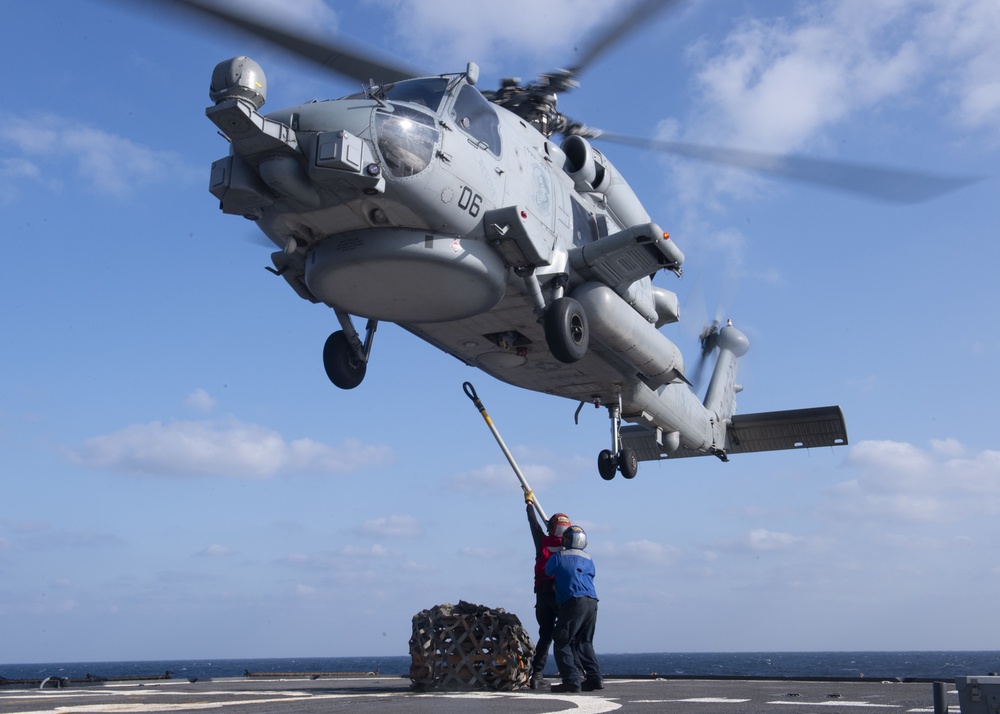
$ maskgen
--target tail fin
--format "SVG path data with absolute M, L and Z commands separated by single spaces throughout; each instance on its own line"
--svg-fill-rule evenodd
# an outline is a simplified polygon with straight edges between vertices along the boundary
M 719 348 L 719 356 L 715 366 L 704 402 L 706 409 L 717 417 L 718 423 L 724 423 L 734 415 L 736 408 L 735 394 L 741 389 L 736 382 L 738 360 L 749 350 L 749 341 L 743 333 L 728 324 L 719 331 L 716 344 Z

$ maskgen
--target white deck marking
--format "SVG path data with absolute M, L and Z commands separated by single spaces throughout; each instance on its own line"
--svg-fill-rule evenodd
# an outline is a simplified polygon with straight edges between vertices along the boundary
M 744 703 L 752 701 L 751 699 L 739 698 L 709 697 L 696 697 L 698 698 L 664 699 L 630 700 L 630 703 L 677 703 L 681 702 L 696 703 L 713 703 L 717 704 L 736 703 Z
M 287 703 L 290 699 L 295 698 L 311 701 L 369 697 L 391 697 L 393 693 L 343 694 L 325 694 L 315 695 L 304 692 L 284 693 L 261 691 L 263 692 L 239 692 L 242 698 L 233 701 L 217 702 L 204 701 L 181 703 L 153 702 L 146 703 L 132 702 L 74 705 L 57 705 L 51 708 L 21 712 L 17 714 L 56 714 L 119 713 L 169 712 L 176 711 L 218 709 L 229 707 L 275 703 Z M 237 694 L 225 691 L 201 692 L 202 696 Z M 52 699 L 53 692 L 35 698 Z M 150 692 L 134 691 L 132 695 L 149 694 Z M 271 695 L 269 696 L 247 696 L 254 694 Z M 122 691 L 114 693 L 130 696 Z M 82 693 L 76 692 L 76 697 Z M 27 699 L 33 697 L 21 697 Z
M 231 701 L 159 702 L 133 702 L 123 701 L 116 703 L 61 705 L 52 700 L 73 696 L 78 698 L 85 693 L 78 691 L 26 693 L 15 696 L 0 696 L 0 700 L 6 699 L 15 700 L 45 699 L 52 703 L 54 707 L 27 711 L 18 714 L 147 714 L 157 712 L 169 712 L 220 709 L 277 703 L 286 703 L 292 700 L 311 701 L 399 697 L 399 692 L 364 692 L 313 694 L 306 691 L 279 692 L 262 690 L 256 692 L 220 690 L 198 692 L 198 697 L 205 699 L 215 696 L 233 696 L 238 698 Z M 591 694 L 577 695 L 474 692 L 421 693 L 420 698 L 479 699 L 520 698 L 541 701 L 571 703 L 579 714 L 604 714 L 620 709 L 622 705 L 618 702 Z M 181 692 L 165 692 L 145 689 L 139 690 L 108 692 L 107 690 L 92 693 L 94 697 L 109 694 L 126 699 L 132 696 L 175 695 Z M 568 711 L 563 707 L 538 714 L 558 714 Z
M 519 698 L 528 699 L 533 701 L 546 700 L 572 703 L 576 707 L 575 711 L 584 714 L 602 714 L 620 709 L 622 705 L 615 701 L 591 694 L 581 695 L 569 695 L 537 693 L 527 694 L 513 693 L 470 692 L 468 693 L 452 693 L 436 695 L 447 698 L 471 699 Z M 548 712 L 543 712 L 539 714 L 556 714 L 567 711 L 561 708 Z
M 790 701 L 786 700 L 782 700 L 767 702 L 769 704 L 777 704 L 796 705 L 804 707 L 822 706 L 860 708 L 901 708 L 901 705 L 889 704 L 879 704 L 862 701 L 854 701 L 839 699 L 831 699 L 826 701 L 812 702 L 797 700 Z

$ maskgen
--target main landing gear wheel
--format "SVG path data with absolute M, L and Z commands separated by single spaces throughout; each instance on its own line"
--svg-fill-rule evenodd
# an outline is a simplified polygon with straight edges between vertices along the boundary
M 356 357 L 343 331 L 337 331 L 330 335 L 324 346 L 323 353 L 323 363 L 328 377 L 335 386 L 345 390 L 353 389 L 361 384 L 366 373 L 366 362 Z
M 598 458 L 598 472 L 604 480 L 612 480 L 619 470 L 625 479 L 631 479 L 636 476 L 639 464 L 638 459 L 634 451 L 630 449 L 623 449 L 617 457 L 611 450 L 605 449 L 600 452 Z
M 624 478 L 631 479 L 636 476 L 638 468 L 638 459 L 634 451 L 630 449 L 623 449 L 618 456 L 618 467 Z
M 578 301 L 569 297 L 562 297 L 553 301 L 546 311 L 544 318 L 544 328 L 547 344 L 554 357 L 564 363 L 572 363 L 578 361 L 586 354 L 589 343 L 589 327 L 585 311 Z
M 598 470 L 601 476 L 605 480 L 611 480 L 615 477 L 618 467 L 617 459 L 611 450 L 605 449 L 600 452 L 598 458 Z

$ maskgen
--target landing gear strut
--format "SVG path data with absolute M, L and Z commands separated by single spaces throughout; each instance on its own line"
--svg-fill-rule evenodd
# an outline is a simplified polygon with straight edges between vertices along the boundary
M 354 328 L 349 315 L 338 311 L 337 315 L 344 329 L 331 334 L 324 345 L 323 354 L 323 364 L 328 377 L 335 386 L 345 390 L 353 389 L 361 384 L 365 376 L 374 333 L 377 326 L 377 320 L 368 320 L 365 339 L 363 343 L 358 333 Z
M 616 472 L 620 471 L 625 479 L 631 479 L 636 476 L 638 468 L 638 457 L 632 449 L 621 448 L 620 430 L 621 426 L 621 400 L 619 396 L 618 404 L 609 406 L 609 415 L 612 421 L 612 450 L 605 449 L 601 451 L 598 457 L 598 471 L 603 479 L 610 480 L 615 477 Z

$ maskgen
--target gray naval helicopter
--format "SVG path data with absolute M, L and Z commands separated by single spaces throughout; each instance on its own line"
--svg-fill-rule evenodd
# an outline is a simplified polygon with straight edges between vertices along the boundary
M 329 41 L 318 41 L 204 0 L 182 0 L 181 4 L 252 33 L 366 86 L 359 93 L 261 114 L 268 82 L 256 62 L 241 56 L 220 63 L 213 72 L 207 116 L 230 142 L 230 154 L 212 164 L 210 189 L 225 213 L 250 218 L 279 249 L 272 254 L 273 269 L 302 299 L 331 307 L 341 327 L 326 340 L 322 359 L 331 382 L 345 391 L 362 383 L 379 321 L 390 321 L 471 366 L 518 387 L 608 408 L 612 444 L 598 455 L 600 476 L 634 478 L 640 461 L 713 454 L 724 461 L 736 453 L 848 444 L 844 415 L 838 406 L 736 415 L 737 365 L 750 346 L 747 337 L 731 324 L 704 329 L 700 359 L 717 354 L 706 397 L 700 400 L 689 382 L 680 350 L 659 328 L 679 321 L 678 296 L 651 281 L 661 269 L 680 276 L 684 259 L 681 249 L 652 219 L 619 171 L 591 141 L 603 138 L 844 188 L 858 186 L 858 172 L 889 199 L 920 200 L 955 187 L 949 179 L 882 169 L 608 135 L 571 120 L 556 110 L 556 99 L 594 59 L 666 3 L 644 0 L 581 52 L 573 68 L 542 75 L 532 84 L 506 79 L 497 91 L 480 91 L 476 64 L 459 73 L 428 76 Z M 354 317 L 366 320 L 363 334 L 354 326 Z

